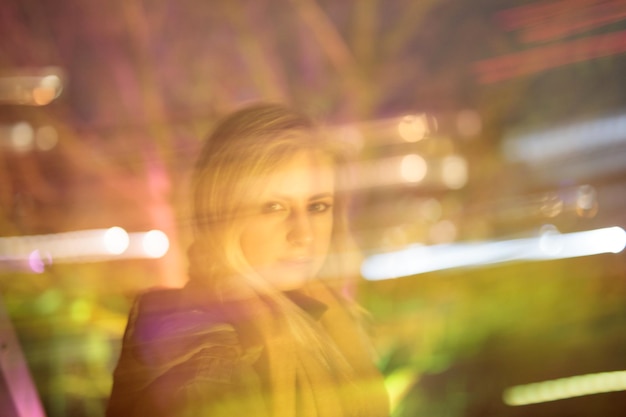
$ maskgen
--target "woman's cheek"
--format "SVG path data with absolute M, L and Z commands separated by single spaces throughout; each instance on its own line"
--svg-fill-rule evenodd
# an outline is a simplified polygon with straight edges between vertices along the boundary
M 269 263 L 278 255 L 278 251 L 280 247 L 281 222 L 273 216 L 260 216 L 252 220 L 247 223 L 242 231 L 241 244 L 244 255 L 251 266 L 258 266 Z

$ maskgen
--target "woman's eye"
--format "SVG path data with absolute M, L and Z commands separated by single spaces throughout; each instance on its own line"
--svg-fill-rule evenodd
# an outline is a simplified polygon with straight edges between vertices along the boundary
M 263 205 L 262 210 L 263 213 L 271 213 L 278 212 L 284 210 L 284 206 L 279 203 L 275 202 L 271 202 Z
M 312 203 L 309 207 L 309 212 L 316 213 L 322 213 L 328 211 L 332 206 L 331 204 L 324 202 L 315 202 L 317 203 Z

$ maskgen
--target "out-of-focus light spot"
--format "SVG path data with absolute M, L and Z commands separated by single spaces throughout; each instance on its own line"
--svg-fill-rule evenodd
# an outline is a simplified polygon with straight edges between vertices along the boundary
M 60 94 L 61 82 L 60 78 L 56 75 L 52 74 L 52 75 L 43 76 L 38 86 L 34 87 L 32 92 L 33 98 L 33 102 L 37 105 L 43 106 L 49 104 L 53 100 Z
M 34 131 L 32 127 L 29 123 L 25 122 L 20 122 L 15 124 L 11 130 L 11 140 L 14 150 L 22 152 L 27 151 L 31 149 L 33 145 L 34 135 Z
M 626 246 L 626 231 L 619 227 L 608 228 L 607 231 L 600 236 L 597 236 L 598 239 L 606 238 L 608 241 L 608 247 L 610 252 L 615 253 L 620 253 Z
M 419 205 L 418 210 L 418 216 L 430 222 L 434 222 L 438 221 L 441 217 L 442 213 L 442 207 L 440 202 L 434 198 L 430 198 Z
M 626 233 L 621 227 L 611 227 L 607 228 L 557 235 L 552 235 L 550 238 L 554 240 L 553 244 L 563 246 L 558 254 L 543 256 L 539 254 L 536 255 L 538 259 L 557 259 L 593 255 L 603 253 L 620 253 L 626 246 Z
M 109 336 L 105 332 L 99 331 L 92 331 L 87 335 L 85 352 L 87 355 L 87 360 L 92 363 L 108 363 L 112 359 L 111 356 L 112 350 L 110 349 L 108 340 Z
M 169 249 L 169 240 L 166 234 L 159 230 L 151 230 L 144 235 L 142 239 L 142 247 L 146 255 L 152 258 L 159 258 L 165 255 Z
M 419 380 L 419 374 L 411 367 L 405 367 L 394 371 L 386 377 L 384 382 L 389 394 L 390 405 L 392 410 L 397 406 L 408 392 L 411 387 Z
M 12 105 L 18 105 L 41 106 L 48 104 L 60 95 L 63 85 L 63 69 L 56 67 L 43 67 L 41 68 L 23 68 L 0 75 L 0 103 L 4 103 Z
M 42 106 L 50 103 L 54 99 L 56 95 L 56 91 L 49 87 L 39 86 L 34 88 L 32 93 L 33 95 L 33 100 L 35 104 Z
M 53 149 L 56 145 L 58 141 L 58 136 L 57 132 L 55 128 L 51 126 L 43 126 L 38 128 L 35 136 L 35 141 L 37 148 L 43 151 L 47 151 Z
M 46 88 L 54 89 L 55 91 L 60 89 L 62 85 L 61 80 L 59 76 L 54 74 L 49 75 L 45 76 L 41 79 L 40 86 Z
M 453 242 L 457 236 L 457 229 L 453 222 L 449 220 L 443 220 L 438 222 L 431 227 L 429 231 L 429 237 L 431 241 L 436 244 L 440 244 Z
M 43 314 L 51 314 L 55 312 L 62 306 L 63 302 L 63 298 L 60 291 L 56 289 L 48 289 L 41 295 L 37 298 L 36 303 L 36 307 L 39 312 Z
M 38 249 L 34 249 L 29 255 L 28 260 L 28 264 L 31 270 L 36 273 L 44 273 L 46 263 L 51 265 L 52 261 L 49 254 L 43 256 Z
M 445 244 L 429 246 L 413 245 L 399 251 L 369 256 L 363 263 L 361 269 L 362 275 L 369 280 L 381 280 L 413 275 L 440 270 L 479 265 L 485 265 L 515 261 L 533 261 L 562 259 L 608 253 L 620 253 L 626 246 L 626 232 L 620 226 L 600 229 L 562 234 L 555 233 L 545 234 L 537 238 L 518 239 L 505 241 L 494 241 Z
M 92 311 L 92 307 L 90 303 L 86 300 L 82 299 L 78 299 L 73 302 L 70 307 L 70 315 L 72 319 L 76 322 L 81 323 L 88 321 L 91 317 Z
M 428 167 L 425 160 L 420 156 L 416 154 L 409 154 L 402 157 L 400 167 L 400 172 L 401 176 L 404 181 L 414 183 L 423 180 L 426 175 Z
M 393 227 L 390 227 L 385 230 L 382 237 L 381 244 L 382 247 L 389 250 L 395 249 L 406 246 L 409 242 L 407 230 L 405 226 L 397 226 Z
M 467 138 L 476 136 L 481 133 L 482 129 L 482 120 L 480 116 L 476 111 L 467 109 L 459 112 L 456 116 L 456 124 L 457 130 L 461 136 Z
M 539 246 L 542 251 L 549 255 L 557 255 L 563 248 L 562 244 L 558 238 L 560 234 L 557 228 L 553 225 L 543 225 L 540 231 L 539 242 Z
M 424 113 L 419 115 L 407 115 L 402 118 L 398 125 L 398 131 L 402 139 L 408 142 L 417 142 L 423 139 L 429 132 L 427 116 Z
M 103 241 L 106 249 L 109 253 L 118 255 L 124 252 L 128 248 L 130 241 L 128 233 L 123 229 L 119 227 L 112 227 L 105 232 L 103 236 Z
M 539 210 L 542 214 L 548 217 L 556 217 L 562 212 L 564 204 L 560 196 L 557 193 L 551 192 L 542 196 L 541 199 Z
M 576 213 L 581 217 L 585 217 L 589 218 L 593 217 L 597 214 L 599 207 L 597 196 L 595 188 L 589 185 L 584 185 L 579 187 L 577 191 L 576 204 Z
M 599 148 L 607 148 L 621 144 L 626 141 L 626 114 L 622 115 L 584 122 L 526 134 L 507 137 L 502 143 L 503 151 L 507 158 L 512 161 L 521 161 L 533 164 L 544 162 L 567 155 L 588 153 Z
M 449 189 L 459 189 L 466 185 L 468 178 L 468 172 L 467 161 L 463 157 L 456 155 L 444 157 L 442 163 L 442 181 Z
M 84 230 L 45 235 L 0 237 L 0 268 L 23 270 L 39 273 L 43 272 L 46 265 L 51 265 L 53 261 L 57 263 L 78 262 L 98 262 L 115 259 L 125 259 L 153 257 L 160 257 L 159 253 L 167 250 L 165 240 L 158 231 L 129 233 L 118 227 L 107 229 Z M 149 254 L 144 247 L 147 242 Z
M 626 371 L 614 371 L 583 375 L 515 386 L 506 389 L 503 393 L 503 402 L 510 406 L 519 406 L 547 402 L 588 395 L 626 390 Z

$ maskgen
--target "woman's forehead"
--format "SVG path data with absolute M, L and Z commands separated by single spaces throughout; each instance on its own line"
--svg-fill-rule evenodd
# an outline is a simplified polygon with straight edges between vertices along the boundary
M 252 180 L 263 198 L 272 196 L 297 199 L 302 198 L 306 199 L 320 195 L 333 195 L 335 191 L 334 165 L 332 159 L 328 156 L 318 152 L 302 151 L 287 158 L 268 174 Z

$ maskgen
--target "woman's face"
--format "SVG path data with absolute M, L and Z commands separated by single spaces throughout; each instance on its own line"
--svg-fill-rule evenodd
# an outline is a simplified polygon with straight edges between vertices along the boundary
M 241 245 L 245 258 L 255 271 L 277 289 L 283 291 L 297 289 L 318 273 L 329 251 L 333 224 L 333 208 L 335 188 L 333 167 L 329 159 L 310 152 L 302 151 L 292 157 L 264 180 L 260 199 L 251 204 L 242 218 L 244 223 L 241 238 Z

